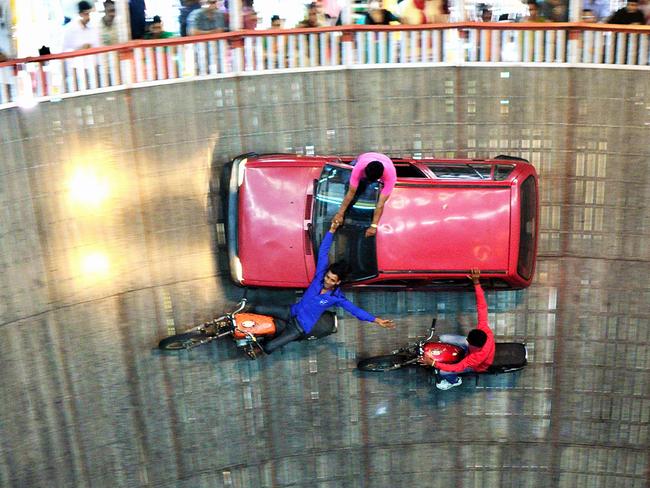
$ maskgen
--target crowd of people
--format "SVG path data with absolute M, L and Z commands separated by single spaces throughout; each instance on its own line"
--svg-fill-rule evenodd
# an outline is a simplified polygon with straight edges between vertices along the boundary
M 163 39 L 177 36 L 189 36 L 225 32 L 229 30 L 228 0 L 182 0 L 178 18 L 179 26 L 178 33 L 165 30 L 161 17 L 157 14 L 147 20 L 146 0 L 129 0 L 130 39 Z M 100 20 L 91 20 L 95 2 L 84 0 L 77 3 L 78 16 L 67 20 L 63 30 L 62 52 L 111 45 L 119 43 L 115 0 L 104 0 Z M 392 9 L 385 8 L 385 2 L 381 0 L 369 0 L 367 10 L 355 21 L 368 25 L 404 24 L 409 25 L 444 23 L 449 21 L 449 0 L 397 0 Z M 477 3 L 472 20 L 486 22 L 508 21 L 539 22 L 568 22 L 568 0 L 524 0 L 525 4 L 516 12 L 504 12 L 487 3 Z M 613 12 L 609 11 L 609 0 L 583 0 L 581 22 L 597 22 L 628 25 L 650 24 L 650 0 L 628 0 L 625 6 Z M 270 29 L 281 29 L 289 27 L 310 28 L 339 25 L 343 24 L 341 15 L 333 16 L 326 11 L 323 0 L 316 0 L 305 5 L 304 17 L 298 24 L 287 26 L 279 12 L 270 17 Z M 253 0 L 242 0 L 242 29 L 259 29 L 259 19 Z M 7 54 L 0 51 L 0 62 L 7 60 Z M 49 54 L 49 48 L 44 46 L 38 54 Z
M 385 8 L 382 0 L 371 0 L 367 5 L 367 10 L 359 20 L 365 25 L 381 25 L 400 24 L 413 25 L 449 22 L 449 0 L 398 0 L 397 7 L 392 10 Z M 63 50 L 67 51 L 117 43 L 116 13 L 114 0 L 104 0 L 103 16 L 97 26 L 89 20 L 93 7 L 89 1 L 78 2 L 79 17 L 70 21 L 65 28 Z M 180 37 L 223 32 L 230 30 L 227 0 L 182 0 L 178 20 Z M 525 14 L 499 12 L 496 16 L 490 3 L 478 3 L 473 20 L 485 22 L 506 21 L 541 22 L 568 22 L 568 2 L 564 0 L 527 0 Z M 609 0 L 584 0 L 581 21 L 586 22 L 599 22 L 615 24 L 650 24 L 650 0 L 629 0 L 624 7 L 614 12 L 607 12 Z M 158 14 L 147 22 L 145 15 L 146 8 L 145 0 L 129 0 L 130 30 L 131 39 L 159 39 L 172 37 L 177 34 L 166 31 Z M 327 13 L 322 0 L 316 0 L 305 5 L 305 16 L 294 28 L 315 28 L 342 24 L 341 15 L 333 16 Z M 242 29 L 258 29 L 259 18 L 254 5 L 254 0 L 242 0 Z M 270 28 L 275 29 L 288 28 L 279 13 L 271 16 Z

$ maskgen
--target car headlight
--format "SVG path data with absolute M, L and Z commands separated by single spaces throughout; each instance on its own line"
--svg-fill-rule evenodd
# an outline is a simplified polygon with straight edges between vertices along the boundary
M 243 159 L 239 164 L 238 166 L 237 185 L 239 187 L 241 186 L 243 182 L 247 159 Z

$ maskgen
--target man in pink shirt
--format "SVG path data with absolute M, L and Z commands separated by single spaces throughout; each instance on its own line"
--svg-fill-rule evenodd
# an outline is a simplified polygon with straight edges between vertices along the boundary
M 357 159 L 350 178 L 348 190 L 337 212 L 333 218 L 332 222 L 341 225 L 344 219 L 344 215 L 355 196 L 360 185 L 364 188 L 369 183 L 376 181 L 380 181 L 383 185 L 373 216 L 371 226 L 366 230 L 365 237 L 376 236 L 379 221 L 383 212 L 384 206 L 394 188 L 397 177 L 395 168 L 391 159 L 384 154 L 371 152 L 361 154 Z
M 457 363 L 451 364 L 433 361 L 430 365 L 438 369 L 443 380 L 436 384 L 437 389 L 446 390 L 461 385 L 462 381 L 457 373 L 470 372 L 485 372 L 494 361 L 495 347 L 494 335 L 488 324 L 488 307 L 479 281 L 480 271 L 474 267 L 469 276 L 474 285 L 476 297 L 478 321 L 477 328 L 470 331 L 467 337 L 449 334 L 440 336 L 440 341 L 457 345 L 465 349 L 466 353 L 465 357 Z

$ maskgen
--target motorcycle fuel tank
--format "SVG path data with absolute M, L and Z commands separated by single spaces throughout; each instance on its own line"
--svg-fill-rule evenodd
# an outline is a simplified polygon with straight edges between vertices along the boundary
M 244 339 L 247 335 L 249 333 L 257 337 L 260 336 L 269 336 L 275 334 L 276 328 L 273 318 L 268 316 L 251 313 L 238 313 L 235 318 L 236 327 L 233 335 L 235 339 Z
M 427 363 L 430 364 L 433 360 L 447 363 L 458 363 L 465 355 L 464 350 L 460 347 L 455 345 L 439 342 L 428 342 L 423 347 L 423 355 L 425 358 Z

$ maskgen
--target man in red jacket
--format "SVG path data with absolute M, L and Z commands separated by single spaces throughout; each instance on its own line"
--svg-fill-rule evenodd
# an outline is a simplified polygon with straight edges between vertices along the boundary
M 447 390 L 463 383 L 457 373 L 470 372 L 485 372 L 494 361 L 495 347 L 494 335 L 488 324 L 488 314 L 487 304 L 479 281 L 480 271 L 474 267 L 469 276 L 474 285 L 476 297 L 478 321 L 477 328 L 471 330 L 466 338 L 459 335 L 444 335 L 440 336 L 440 341 L 458 345 L 464 348 L 467 354 L 460 362 L 451 364 L 433 361 L 432 366 L 438 369 L 443 379 L 435 385 L 438 389 Z

